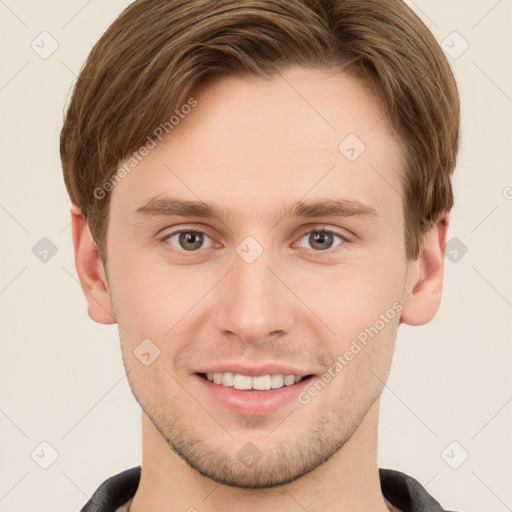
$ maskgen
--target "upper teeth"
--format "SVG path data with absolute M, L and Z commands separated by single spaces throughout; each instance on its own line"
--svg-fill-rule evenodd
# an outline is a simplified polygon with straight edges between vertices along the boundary
M 274 374 L 272 375 L 250 376 L 240 374 L 236 374 L 229 372 L 223 373 L 207 373 L 206 376 L 209 381 L 229 387 L 233 387 L 239 390 L 264 390 L 277 389 L 286 386 L 290 386 L 301 381 L 302 377 L 292 375 Z

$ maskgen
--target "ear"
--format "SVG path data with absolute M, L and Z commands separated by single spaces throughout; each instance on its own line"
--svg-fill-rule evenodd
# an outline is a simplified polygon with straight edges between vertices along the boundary
M 88 314 L 93 321 L 103 324 L 114 324 L 116 321 L 112 307 L 106 274 L 101 260 L 99 251 L 94 241 L 84 216 L 78 207 L 74 206 L 71 209 L 73 242 L 75 257 L 75 263 L 80 282 L 88 303 Z
M 447 214 L 432 227 L 425 237 L 421 252 L 417 260 L 410 262 L 401 318 L 401 322 L 410 325 L 424 325 L 433 319 L 439 308 L 441 300 L 444 271 L 446 236 L 449 224 L 449 219 Z

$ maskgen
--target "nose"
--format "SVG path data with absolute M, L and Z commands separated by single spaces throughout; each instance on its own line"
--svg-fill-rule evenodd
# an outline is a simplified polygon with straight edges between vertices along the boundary
M 216 328 L 225 336 L 229 336 L 251 344 L 261 344 L 291 332 L 295 317 L 294 306 L 294 295 L 283 282 L 285 278 L 275 269 L 279 267 L 270 255 L 270 251 L 264 251 L 255 261 L 250 263 L 246 261 L 235 252 L 233 262 L 233 267 L 217 287 L 217 295 L 215 299 L 215 318 Z

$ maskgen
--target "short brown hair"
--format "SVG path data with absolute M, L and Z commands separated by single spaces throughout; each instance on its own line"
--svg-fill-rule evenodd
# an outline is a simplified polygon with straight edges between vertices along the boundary
M 94 46 L 77 80 L 60 135 L 60 149 L 65 183 L 72 202 L 81 208 L 105 263 L 109 196 L 98 197 L 95 191 L 115 173 L 117 166 L 144 143 L 157 126 L 166 122 L 183 103 L 193 88 L 219 76 L 252 74 L 267 79 L 290 65 L 335 69 L 352 73 L 370 86 L 381 102 L 402 146 L 406 164 L 402 174 L 406 249 L 408 259 L 417 259 L 424 234 L 453 207 L 453 195 L 450 177 L 454 170 L 459 144 L 460 103 L 457 88 L 449 63 L 433 35 L 413 11 L 399 0 L 138 0 L 125 9 Z

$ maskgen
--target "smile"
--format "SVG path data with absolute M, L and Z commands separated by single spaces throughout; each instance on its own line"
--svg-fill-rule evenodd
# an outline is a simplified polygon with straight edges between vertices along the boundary
M 273 389 L 278 389 L 287 386 L 291 386 L 300 382 L 304 378 L 296 375 L 270 374 L 252 376 L 229 372 L 222 373 L 207 373 L 203 375 L 207 380 L 216 384 L 226 387 L 232 387 L 238 390 L 252 390 L 265 391 Z

